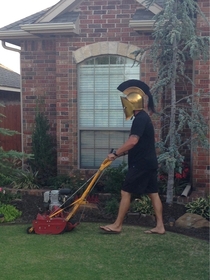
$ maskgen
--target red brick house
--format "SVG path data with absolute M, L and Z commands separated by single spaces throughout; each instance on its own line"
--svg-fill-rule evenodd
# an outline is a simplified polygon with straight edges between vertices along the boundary
M 30 152 L 32 128 L 34 121 L 36 102 L 38 96 L 44 96 L 47 116 L 51 124 L 52 132 L 56 134 L 57 142 L 57 151 L 58 173 L 71 173 L 77 170 L 86 170 L 97 169 L 111 147 L 116 148 L 127 138 L 130 125 L 129 121 L 125 123 L 120 101 L 120 94 L 116 88 L 123 80 L 139 78 L 151 86 L 156 79 L 156 75 L 147 59 L 139 66 L 132 67 L 135 58 L 131 53 L 141 47 L 152 43 L 151 33 L 153 26 L 153 16 L 161 11 L 163 0 L 157 0 L 149 10 L 145 10 L 144 0 L 92 0 L 88 1 L 76 0 L 61 0 L 55 5 L 47 9 L 4 27 L 0 29 L 0 39 L 5 43 L 9 42 L 21 47 L 22 98 L 23 116 L 23 146 L 25 152 Z M 193 187 L 209 187 L 210 170 L 209 153 L 201 149 L 191 152 L 192 176 Z M 193 67 L 195 90 L 202 88 L 204 92 L 209 92 L 209 64 L 197 61 Z M 207 98 L 202 104 L 205 116 L 209 121 L 209 109 L 210 102 Z M 200 32 L 205 35 L 208 30 L 204 22 L 198 18 L 198 24 Z M 209 7 L 209 0 L 200 0 L 199 4 L 204 14 Z M 157 138 L 159 133 L 160 123 L 157 119 L 155 124 Z

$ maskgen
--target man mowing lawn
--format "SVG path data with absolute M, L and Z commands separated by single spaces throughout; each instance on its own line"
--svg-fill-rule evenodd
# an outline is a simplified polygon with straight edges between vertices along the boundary
M 127 97 L 121 97 L 121 100 L 125 115 L 127 120 L 134 117 L 130 132 L 130 135 L 127 141 L 119 148 L 115 152 L 108 154 L 108 159 L 112 161 L 123 155 L 128 154 L 128 171 L 123 185 L 121 191 L 121 200 L 118 212 L 118 215 L 114 223 L 106 226 L 100 226 L 100 228 L 105 233 L 120 233 L 122 229 L 123 220 L 130 206 L 131 194 L 146 194 L 150 197 L 155 213 L 157 222 L 156 227 L 144 232 L 148 234 L 164 234 L 165 230 L 163 222 L 162 211 L 162 203 L 158 194 L 157 175 L 157 170 L 158 166 L 156 152 L 155 148 L 154 129 L 152 122 L 149 115 L 155 112 L 153 99 L 148 86 L 144 82 L 137 80 L 128 80 L 118 86 L 118 90 L 124 93 Z

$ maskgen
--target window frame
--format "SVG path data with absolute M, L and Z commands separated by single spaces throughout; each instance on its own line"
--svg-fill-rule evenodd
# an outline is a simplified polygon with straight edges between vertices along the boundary
M 108 133 L 114 131 L 119 131 L 130 134 L 129 133 L 130 129 L 132 123 L 131 121 L 129 125 L 125 126 L 112 126 L 114 127 L 106 126 L 108 127 L 94 126 L 88 127 L 81 125 L 80 120 L 81 97 L 80 84 L 80 66 L 88 61 L 94 60 L 101 57 L 109 57 L 109 61 L 111 56 L 112 57 L 120 57 L 126 60 L 126 62 L 128 61 L 132 61 L 132 65 L 134 63 L 134 59 L 133 59 L 116 54 L 104 54 L 102 55 L 97 56 L 93 57 L 90 57 L 87 59 L 78 64 L 77 78 L 78 84 L 78 104 L 77 108 L 78 128 L 78 168 L 81 169 L 94 170 L 98 168 L 96 167 L 90 167 L 82 166 L 82 162 L 81 155 L 82 157 L 81 148 L 82 150 L 81 143 L 82 139 L 81 134 L 82 132 L 87 131 L 107 131 Z M 117 165 L 118 165 L 124 161 L 127 161 L 127 156 L 124 156 L 117 160 L 116 159 Z M 131 78 L 141 79 L 140 78 L 140 65 L 138 65 L 138 77 L 136 76 Z M 122 108 L 122 112 L 123 124 L 130 122 L 126 120 L 125 121 L 125 117 Z M 120 100 L 120 96 L 123 96 L 123 92 L 121 95 L 119 91 L 119 102 L 121 106 Z M 126 64 L 125 62 L 123 67 L 125 72 L 127 62 Z M 127 80 L 124 75 L 121 82 Z M 94 73 L 95 71 L 95 67 L 96 63 L 92 64 L 94 68 Z M 108 111 L 110 112 L 110 107 L 108 107 Z M 109 71 L 110 69 L 110 61 L 109 63 Z M 107 155 L 109 151 L 108 150 L 105 156 Z M 110 96 L 110 89 L 108 93 Z M 110 84 L 110 79 L 109 81 L 109 86 Z M 98 65 L 102 65 L 104 64 L 100 64 Z M 112 148 L 116 148 L 118 147 L 114 147 Z M 116 90 L 117 92 L 117 87 Z M 94 91 L 95 93 L 95 88 Z M 95 152 L 95 147 L 94 150 Z

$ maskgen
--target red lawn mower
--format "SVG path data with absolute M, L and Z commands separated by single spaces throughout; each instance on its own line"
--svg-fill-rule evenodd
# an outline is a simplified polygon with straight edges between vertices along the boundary
M 71 192 L 69 189 L 65 189 L 48 191 L 44 193 L 44 202 L 48 209 L 45 214 L 38 214 L 35 220 L 33 220 L 31 227 L 27 228 L 27 233 L 30 234 L 34 233 L 39 234 L 58 234 L 70 231 L 74 229 L 80 222 L 73 223 L 72 220 L 73 217 L 81 205 L 86 203 L 86 198 L 87 196 L 97 183 L 103 172 L 112 162 L 111 160 L 105 159 L 96 173 L 82 186 L 75 193 L 70 196 Z M 89 182 L 90 181 L 89 185 L 86 188 L 81 197 L 71 203 L 73 197 L 74 200 L 74 195 L 86 184 Z

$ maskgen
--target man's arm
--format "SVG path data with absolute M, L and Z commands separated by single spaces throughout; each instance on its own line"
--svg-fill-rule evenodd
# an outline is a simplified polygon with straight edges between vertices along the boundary
M 108 155 L 108 159 L 113 161 L 114 160 L 118 157 L 122 156 L 126 154 L 127 154 L 128 150 L 132 149 L 138 142 L 139 140 L 139 136 L 135 135 L 130 135 L 130 137 L 128 139 L 121 147 L 116 150 L 115 154 L 111 153 Z

